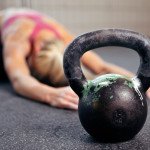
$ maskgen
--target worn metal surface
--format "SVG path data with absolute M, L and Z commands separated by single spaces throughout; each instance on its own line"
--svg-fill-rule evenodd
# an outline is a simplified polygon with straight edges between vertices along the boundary
M 144 96 L 145 91 L 147 90 L 150 84 L 150 42 L 149 38 L 139 33 L 133 31 L 118 29 L 105 29 L 87 33 L 76 38 L 66 49 L 64 56 L 64 70 L 70 84 L 73 90 L 77 93 L 80 98 L 79 107 L 79 114 L 80 120 L 83 126 L 88 133 L 93 136 L 101 140 L 110 141 L 119 141 L 123 139 L 128 139 L 132 137 L 139 132 L 143 125 L 145 121 L 147 114 L 147 105 Z M 130 81 L 126 79 L 117 75 L 106 75 L 90 82 L 88 82 L 84 75 L 80 66 L 80 59 L 83 54 L 88 51 L 97 48 L 107 46 L 119 46 L 133 49 L 139 54 L 140 58 L 140 65 L 137 74 L 136 80 Z M 123 83 L 127 83 L 130 82 L 130 87 Z M 110 94 L 114 98 L 110 99 Z M 114 112 L 117 117 L 118 118 L 114 117 Z M 131 83 L 133 85 L 131 88 Z M 106 86 L 103 85 L 106 84 Z

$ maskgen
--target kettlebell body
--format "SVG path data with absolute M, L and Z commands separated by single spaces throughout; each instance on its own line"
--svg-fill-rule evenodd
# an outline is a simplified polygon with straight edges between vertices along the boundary
M 149 38 L 141 34 L 131 31 L 127 30 L 115 29 L 105 29 L 87 33 L 76 38 L 67 48 L 64 55 L 64 71 L 67 78 L 71 87 L 76 93 L 79 97 L 79 105 L 78 109 L 80 121 L 84 128 L 90 135 L 99 140 L 103 142 L 117 142 L 131 139 L 140 131 L 144 124 L 146 120 L 147 114 L 147 105 L 145 93 L 150 85 L 150 43 Z M 135 77 L 131 79 L 121 75 L 113 74 L 109 74 L 103 75 L 91 81 L 87 80 L 84 75 L 81 69 L 80 60 L 81 57 L 86 51 L 105 46 L 120 46 L 128 48 L 135 51 L 139 54 L 140 58 L 140 65 L 137 73 Z
M 140 130 L 142 128 L 147 116 L 147 105 L 145 97 L 145 94 L 140 92 L 140 83 L 137 79 L 131 80 L 126 77 L 120 75 L 112 74 L 107 74 L 99 77 L 92 81 L 88 81 L 84 86 L 82 97 L 80 98 L 79 105 L 79 117 L 82 124 L 85 130 L 92 136 L 99 140 L 104 141 L 119 141 L 128 140 L 134 137 Z

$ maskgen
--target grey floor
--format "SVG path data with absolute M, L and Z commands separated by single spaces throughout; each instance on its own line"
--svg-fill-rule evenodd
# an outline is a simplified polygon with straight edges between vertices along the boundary
M 0 83 L 0 150 L 146 150 L 150 149 L 150 114 L 148 114 L 147 120 L 144 127 L 137 136 L 133 139 L 129 141 L 114 144 L 108 143 L 99 143 L 93 140 L 84 130 L 81 125 L 79 121 L 78 114 L 76 111 L 65 110 L 53 108 L 47 105 L 39 103 L 26 99 L 15 94 L 10 84 L 8 83 Z M 133 51 L 125 49 L 113 47 L 111 48 L 105 48 L 96 50 L 106 61 L 112 62 L 128 69 L 131 71 L 136 72 L 138 68 L 139 63 L 139 59 L 137 54 Z

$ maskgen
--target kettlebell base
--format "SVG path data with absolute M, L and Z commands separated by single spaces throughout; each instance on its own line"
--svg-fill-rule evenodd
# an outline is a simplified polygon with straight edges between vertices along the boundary
M 121 138 L 109 138 L 99 137 L 95 137 L 90 135 L 93 140 L 100 143 L 115 143 L 126 142 L 131 140 L 135 138 L 135 135 L 133 136 Z

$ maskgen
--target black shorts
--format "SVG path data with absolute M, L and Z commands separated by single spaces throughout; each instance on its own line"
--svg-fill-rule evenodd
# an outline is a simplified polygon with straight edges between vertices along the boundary
M 1 82 L 6 81 L 8 81 L 8 77 L 7 77 L 4 67 L 3 58 L 2 54 L 3 56 L 2 52 L 3 54 L 3 47 L 1 43 L 0 44 L 0 80 Z

